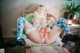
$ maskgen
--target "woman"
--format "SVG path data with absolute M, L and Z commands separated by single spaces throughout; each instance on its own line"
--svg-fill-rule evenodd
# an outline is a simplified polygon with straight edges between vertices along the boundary
M 34 23 L 36 23 L 34 24 L 35 25 L 34 27 L 33 25 L 29 23 L 29 22 L 24 18 L 23 17 L 20 17 L 17 20 L 18 25 L 17 26 L 18 28 L 17 28 L 18 30 L 17 30 L 17 36 L 19 37 L 17 38 L 18 40 L 22 38 L 23 30 L 32 41 L 39 44 L 43 43 L 43 42 L 47 44 L 49 44 L 52 43 L 56 41 L 56 39 L 58 38 L 62 30 L 62 27 L 67 33 L 72 33 L 70 32 L 67 22 L 65 18 L 62 18 L 58 20 L 54 25 L 54 26 L 52 26 L 52 29 L 47 33 L 45 40 L 43 41 L 43 38 L 38 29 L 36 28 L 39 27 L 41 25 L 41 27 L 44 27 L 45 25 L 44 24 L 46 24 L 47 20 L 46 19 L 47 14 L 43 12 L 46 12 L 46 10 L 43 10 L 43 7 L 40 5 L 40 7 L 38 8 L 38 10 L 36 10 L 41 13 L 42 12 L 43 14 L 42 14 L 41 15 L 39 14 L 40 18 L 42 16 L 43 18 L 42 21 L 41 20 L 39 20 L 40 22 L 38 22 L 38 19 L 34 19 L 37 20 L 37 22 L 34 21 Z M 34 17 L 36 17 L 34 16 Z M 42 23 L 42 22 L 44 22 Z M 56 33 L 56 32 L 58 32 Z M 41 11 L 42 10 L 42 11 Z M 35 24 L 36 24 L 36 25 Z

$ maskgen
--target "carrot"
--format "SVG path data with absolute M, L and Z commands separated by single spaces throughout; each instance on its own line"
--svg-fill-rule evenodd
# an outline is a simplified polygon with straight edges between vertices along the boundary
M 47 34 L 47 28 L 45 26 L 44 31 L 44 38 L 46 38 Z

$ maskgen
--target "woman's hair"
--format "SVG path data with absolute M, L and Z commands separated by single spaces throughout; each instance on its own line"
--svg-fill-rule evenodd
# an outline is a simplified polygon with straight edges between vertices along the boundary
M 43 7 L 43 5 L 37 4 L 31 4 L 26 7 L 28 8 L 25 8 L 25 12 L 28 13 L 32 13 L 38 9 L 39 7 Z
M 23 11 L 23 16 L 25 16 L 27 14 L 32 13 L 38 9 L 39 7 L 43 7 L 43 5 L 37 4 L 31 4 L 27 6 Z
M 40 5 L 40 7 L 45 7 L 42 5 Z

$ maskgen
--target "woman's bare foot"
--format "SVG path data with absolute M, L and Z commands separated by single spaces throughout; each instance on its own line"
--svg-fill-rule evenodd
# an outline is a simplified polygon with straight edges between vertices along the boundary
M 66 53 L 71 53 L 64 47 L 62 47 L 62 48 L 65 52 Z

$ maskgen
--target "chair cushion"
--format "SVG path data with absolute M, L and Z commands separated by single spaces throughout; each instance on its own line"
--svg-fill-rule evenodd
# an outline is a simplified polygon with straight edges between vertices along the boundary
M 41 47 L 35 46 L 37 47 L 31 47 L 31 53 L 65 53 L 63 49 L 61 48 L 63 47 L 55 46 L 39 46 Z
M 30 13 L 26 15 L 25 18 L 28 22 L 32 23 L 32 20 L 34 17 L 33 13 Z
M 43 44 L 45 43 L 39 44 L 35 43 L 29 39 L 27 38 L 28 39 L 24 39 L 26 43 L 26 47 L 30 47 L 37 46 L 51 46 L 49 45 L 54 46 L 62 46 L 63 44 L 59 41 L 58 40 L 51 44 Z

